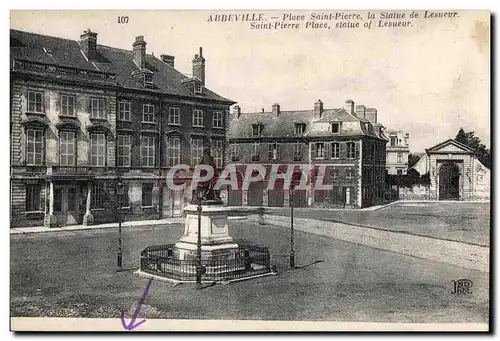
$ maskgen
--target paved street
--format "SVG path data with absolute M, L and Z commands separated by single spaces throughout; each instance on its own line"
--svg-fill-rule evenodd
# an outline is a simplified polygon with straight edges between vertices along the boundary
M 400 202 L 376 211 L 354 211 L 350 210 L 322 211 L 303 209 L 295 209 L 295 216 L 300 217 L 347 223 L 395 231 L 399 231 L 413 234 L 469 243 L 484 246 L 490 246 L 490 203 L 438 202 L 417 203 L 407 202 Z M 267 208 L 266 212 L 282 215 L 289 215 L 289 208 Z
M 273 263 L 278 266 L 279 275 L 231 284 L 227 286 L 218 285 L 197 291 L 192 285 L 172 285 L 154 281 L 142 312 L 147 318 L 244 319 L 402 322 L 473 322 L 488 323 L 488 273 L 461 268 L 341 241 L 322 236 L 300 232 L 296 232 L 297 265 L 311 265 L 295 270 L 287 270 L 289 229 L 280 227 L 260 226 L 248 221 L 232 220 L 231 233 L 236 239 L 243 239 L 270 247 Z M 116 230 L 93 230 L 21 235 L 11 235 L 11 316 L 118 317 L 120 308 L 132 314 L 148 280 L 133 276 L 131 271 L 116 273 Z M 137 269 L 140 251 L 148 245 L 175 242 L 182 234 L 183 226 L 172 226 L 168 228 L 143 226 L 124 230 L 125 266 Z M 457 296 L 452 294 L 451 280 L 466 278 L 473 281 L 472 295 Z

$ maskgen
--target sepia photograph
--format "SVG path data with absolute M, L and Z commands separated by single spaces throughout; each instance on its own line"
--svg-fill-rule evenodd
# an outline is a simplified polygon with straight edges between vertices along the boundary
M 15 331 L 340 331 L 443 331 L 486 332 L 491 330 L 491 122 L 491 12 L 487 10 L 260 10 L 10 10 L 9 97 L 10 330 Z

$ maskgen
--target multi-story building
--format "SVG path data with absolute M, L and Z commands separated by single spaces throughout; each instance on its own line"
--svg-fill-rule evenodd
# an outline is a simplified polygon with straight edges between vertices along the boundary
M 410 152 L 409 141 L 409 133 L 405 133 L 400 131 L 385 131 L 388 138 L 388 144 L 386 148 L 386 154 L 387 166 L 386 164 L 387 173 L 393 175 L 402 175 L 407 174 L 408 168 L 408 157 Z
M 11 226 L 89 224 L 114 221 L 116 209 L 116 186 L 119 181 L 123 184 L 122 212 L 126 220 L 159 218 L 182 214 L 182 206 L 190 192 L 173 191 L 165 186 L 168 169 L 180 163 L 192 165 L 198 163 L 202 154 L 204 140 L 211 140 L 215 159 L 219 166 L 223 166 L 226 134 L 229 106 L 235 103 L 205 88 L 205 60 L 201 48 L 192 61 L 192 76 L 188 77 L 176 70 L 173 56 L 161 55 L 159 59 L 146 52 L 146 43 L 141 35 L 131 42 L 132 51 L 97 44 L 97 33 L 88 30 L 84 32 L 77 41 L 12 30 L 10 34 L 11 166 Z
M 294 205 L 299 206 L 361 207 L 373 205 L 382 202 L 384 197 L 386 142 L 383 135 L 382 126 L 371 122 L 376 122 L 377 110 L 360 105 L 355 106 L 353 101 L 347 100 L 345 108 L 325 109 L 319 99 L 312 110 L 282 111 L 279 104 L 273 104 L 271 112 L 243 113 L 237 105 L 232 114 L 229 133 L 229 156 L 239 173 L 238 179 L 242 179 L 247 164 L 258 163 L 264 164 L 268 174 L 273 165 L 282 165 L 278 172 L 286 172 L 290 165 L 305 165 L 313 171 L 308 172 L 308 188 L 294 191 Z M 281 189 L 280 185 L 267 187 L 271 179 L 267 178 L 262 181 L 251 183 L 247 190 L 229 190 L 228 205 L 271 206 L 287 206 L 289 201 L 289 192 Z M 324 171 L 323 184 L 333 185 L 331 190 L 320 189 L 318 179 L 321 174 L 320 166 Z

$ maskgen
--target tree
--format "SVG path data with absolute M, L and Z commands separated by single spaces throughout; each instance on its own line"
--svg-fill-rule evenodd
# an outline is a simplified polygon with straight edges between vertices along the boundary
M 408 168 L 410 169 L 412 167 L 420 160 L 421 156 L 422 155 L 415 154 L 411 154 L 411 152 L 408 156 Z
M 481 141 L 479 137 L 475 136 L 474 131 L 466 132 L 461 127 L 455 138 L 455 140 L 469 147 L 474 150 L 474 153 L 478 160 L 486 167 L 490 169 L 491 167 L 491 155 L 490 150 L 486 148 L 486 147 Z

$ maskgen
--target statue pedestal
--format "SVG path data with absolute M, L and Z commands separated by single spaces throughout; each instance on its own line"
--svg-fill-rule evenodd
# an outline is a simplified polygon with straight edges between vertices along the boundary
M 238 244 L 234 243 L 233 238 L 229 235 L 228 224 L 228 211 L 231 209 L 220 205 L 202 205 L 201 220 L 201 240 L 202 260 L 213 260 L 222 259 L 226 260 L 235 258 L 236 251 L 238 248 Z M 198 231 L 198 206 L 192 204 L 185 207 L 183 211 L 187 213 L 184 233 L 179 242 L 175 244 L 176 254 L 178 251 L 178 259 L 183 260 L 196 259 L 197 255 Z

